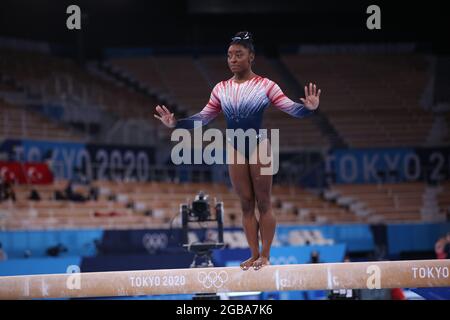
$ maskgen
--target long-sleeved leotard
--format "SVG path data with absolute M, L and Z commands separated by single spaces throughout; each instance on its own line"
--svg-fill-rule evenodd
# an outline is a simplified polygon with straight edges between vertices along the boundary
M 258 76 L 242 83 L 238 83 L 231 79 L 218 83 L 213 89 L 209 100 L 206 106 L 198 113 L 187 118 L 181 119 L 177 121 L 176 128 L 192 129 L 200 125 L 205 125 L 212 121 L 223 110 L 226 120 L 228 129 L 244 129 L 242 130 L 254 129 L 258 132 L 261 126 L 263 115 L 265 108 L 272 104 L 277 108 L 297 118 L 302 118 L 315 112 L 306 108 L 303 104 L 294 102 L 285 95 L 277 84 L 269 79 Z M 247 157 L 249 152 L 245 152 Z

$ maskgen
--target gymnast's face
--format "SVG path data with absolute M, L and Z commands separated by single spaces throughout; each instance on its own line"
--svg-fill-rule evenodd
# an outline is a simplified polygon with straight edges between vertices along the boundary
M 229 46 L 228 53 L 228 65 L 231 71 L 235 74 L 243 73 L 249 70 L 254 59 L 254 53 L 250 52 L 250 50 L 239 44 L 234 44 Z

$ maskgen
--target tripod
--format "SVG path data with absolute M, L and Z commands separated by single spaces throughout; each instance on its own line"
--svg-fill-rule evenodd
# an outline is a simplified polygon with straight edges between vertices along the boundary
M 212 260 L 212 249 L 220 249 L 224 247 L 224 243 L 194 243 L 192 244 L 184 244 L 183 246 L 190 252 L 194 252 L 194 258 L 189 268 L 210 267 L 214 267 Z M 198 264 L 198 259 L 204 260 Z
M 224 243 L 194 243 L 187 245 L 188 244 L 183 245 L 189 252 L 193 252 L 195 254 L 192 262 L 189 268 L 214 267 L 212 260 L 212 249 L 220 249 L 224 247 Z M 193 300 L 218 300 L 221 298 L 217 294 L 213 293 L 197 293 L 193 296 Z M 200 264 L 198 261 L 200 258 Z

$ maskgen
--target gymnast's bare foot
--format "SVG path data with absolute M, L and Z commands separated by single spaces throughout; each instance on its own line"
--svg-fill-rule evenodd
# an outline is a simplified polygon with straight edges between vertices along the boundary
M 254 270 L 258 270 L 262 268 L 263 266 L 270 265 L 270 259 L 269 257 L 261 256 L 256 260 L 255 260 L 252 266 L 253 266 Z
M 244 271 L 249 269 L 259 257 L 260 256 L 253 256 L 248 259 L 244 261 L 240 264 L 241 269 L 244 270 Z

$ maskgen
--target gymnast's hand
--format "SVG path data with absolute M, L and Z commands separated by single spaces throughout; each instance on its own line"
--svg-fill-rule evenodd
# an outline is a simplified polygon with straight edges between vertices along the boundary
M 311 83 L 309 85 L 309 89 L 308 91 L 308 86 L 305 86 L 305 98 L 300 98 L 300 99 L 306 108 L 310 110 L 314 110 L 318 108 L 319 104 L 319 99 L 321 91 L 320 88 L 317 92 L 316 89 L 316 85 Z
M 154 117 L 158 119 L 166 126 L 170 128 L 176 127 L 175 126 L 177 121 L 174 116 L 174 114 L 169 111 L 164 105 L 162 107 L 158 105 L 156 108 L 156 112 L 157 111 L 159 115 L 156 115 L 155 113 Z

